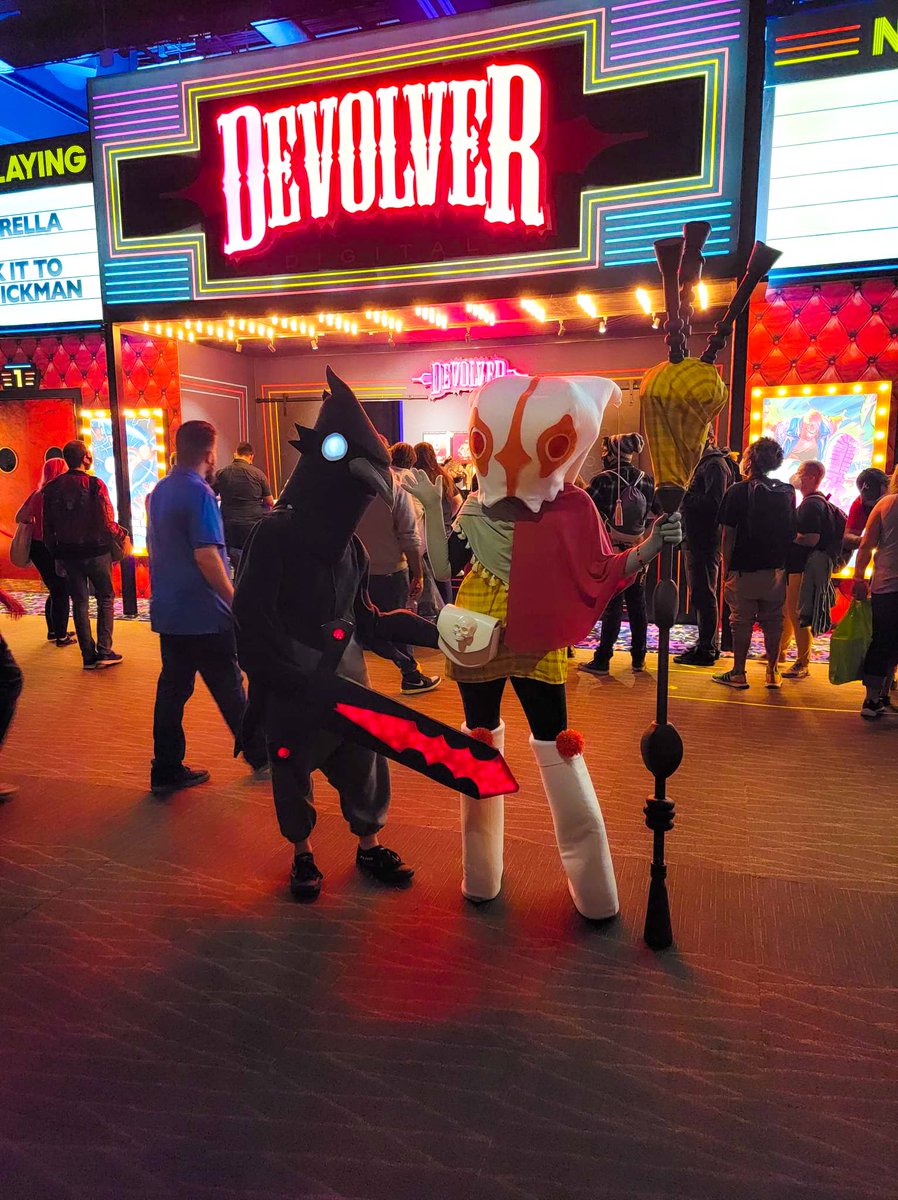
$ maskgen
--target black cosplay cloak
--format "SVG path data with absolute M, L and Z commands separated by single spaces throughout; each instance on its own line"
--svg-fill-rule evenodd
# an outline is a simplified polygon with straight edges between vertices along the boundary
M 325 626 L 335 621 L 351 621 L 355 629 L 337 672 L 357 682 L 368 684 L 360 642 L 373 646 L 385 641 L 436 647 L 438 638 L 435 626 L 406 610 L 383 614 L 374 608 L 367 594 L 368 556 L 354 532 L 363 512 L 377 495 L 391 503 L 393 486 L 388 451 L 350 388 L 327 368 L 328 387 L 314 429 L 297 426 L 299 460 L 272 513 L 257 523 L 243 550 L 234 601 L 240 664 L 249 678 L 248 724 L 258 721 L 274 695 L 302 721 L 314 708 L 307 703 L 310 680 L 326 647 Z

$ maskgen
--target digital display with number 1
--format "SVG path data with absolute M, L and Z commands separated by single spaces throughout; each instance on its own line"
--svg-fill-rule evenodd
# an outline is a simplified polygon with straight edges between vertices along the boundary
M 4 390 L 14 389 L 19 390 L 36 387 L 38 383 L 38 370 L 30 363 L 15 363 L 4 366 L 0 372 L 0 387 Z

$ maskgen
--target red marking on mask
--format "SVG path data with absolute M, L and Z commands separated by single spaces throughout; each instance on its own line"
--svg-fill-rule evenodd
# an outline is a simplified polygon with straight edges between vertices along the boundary
M 577 433 L 571 414 L 564 414 L 559 420 L 540 434 L 537 443 L 537 454 L 540 466 L 540 478 L 546 478 L 571 456 L 577 445 Z
M 520 472 L 533 460 L 525 450 L 521 437 L 521 431 L 524 413 L 528 401 L 540 381 L 536 376 L 518 399 L 512 419 L 507 440 L 501 451 L 496 454 L 496 460 L 504 467 L 506 474 L 506 495 L 510 497 L 516 495 Z
M 285 746 L 280 746 L 277 751 L 277 757 L 284 760 L 289 758 L 291 755 L 291 750 Z
M 337 702 L 334 711 L 356 725 L 372 734 L 399 754 L 413 750 L 422 754 L 428 766 L 444 765 L 455 781 L 466 778 L 474 782 L 482 798 L 512 793 L 518 791 L 518 785 L 501 755 L 484 761 L 475 757 L 468 747 L 456 749 L 448 744 L 444 735 L 428 736 L 418 729 L 413 720 Z
M 488 471 L 494 447 L 492 432 L 482 419 L 476 407 L 472 412 L 469 427 L 469 446 L 478 472 L 485 475 Z

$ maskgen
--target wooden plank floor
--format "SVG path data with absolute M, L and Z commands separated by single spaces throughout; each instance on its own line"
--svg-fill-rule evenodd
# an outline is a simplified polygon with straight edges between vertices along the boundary
M 0 810 L 0 1194 L 13 1200 L 432 1200 L 623 1200 L 670 1197 L 734 1200 L 856 1200 L 894 1196 L 897 728 L 860 722 L 858 688 L 831 689 L 819 667 L 807 682 L 767 694 L 756 664 L 750 693 L 725 693 L 701 669 L 673 669 L 672 714 L 686 742 L 686 760 L 672 787 L 680 815 L 668 847 L 676 949 L 655 957 L 640 942 L 650 843 L 640 812 L 651 785 L 638 756 L 638 738 L 652 715 L 653 677 L 633 677 L 619 655 L 610 680 L 570 676 L 571 724 L 584 731 L 618 869 L 623 916 L 607 930 L 587 926 L 571 910 L 518 706 L 508 697 L 509 755 L 523 789 L 507 806 L 507 887 L 497 903 L 475 911 L 460 900 L 457 802 L 451 794 L 397 768 L 388 838 L 419 870 L 410 892 L 383 892 L 355 875 L 352 844 L 332 792 L 322 782 L 316 847 L 327 885 L 317 906 L 296 907 L 284 891 L 289 852 L 276 831 L 268 784 L 253 782 L 231 756 L 227 732 L 201 684 L 188 712 L 189 761 L 214 771 L 210 785 L 160 803 L 147 795 L 157 645 L 145 623 L 116 626 L 122 667 L 85 676 L 76 651 L 47 646 L 37 617 L 3 627 L 26 674 L 26 689 L 0 768 L 22 790 Z M 416 703 L 454 724 L 461 717 L 457 694 L 449 684 Z M 377 686 L 396 691 L 394 668 L 374 659 Z

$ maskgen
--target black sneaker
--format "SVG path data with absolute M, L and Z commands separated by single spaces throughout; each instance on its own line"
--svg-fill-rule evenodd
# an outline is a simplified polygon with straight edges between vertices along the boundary
M 717 660 L 718 656 L 715 652 L 702 650 L 696 646 L 673 657 L 673 662 L 679 665 L 689 665 L 705 667 L 714 666 Z
M 871 721 L 879 719 L 885 715 L 885 707 L 884 703 L 880 698 L 874 701 L 864 700 L 860 714 L 863 719 Z
M 442 681 L 441 676 L 428 677 L 419 671 L 416 676 L 412 676 L 402 679 L 401 692 L 404 695 L 420 694 L 432 691 L 438 687 Z
M 64 648 L 75 644 L 77 640 L 76 637 L 70 634 L 67 634 L 63 637 L 55 640 L 55 645 L 59 648 Z
M 153 795 L 166 795 L 171 793 L 200 785 L 208 781 L 210 776 L 208 771 L 201 769 L 192 769 L 183 765 L 175 771 L 164 772 L 151 771 L 151 791 Z
M 92 658 L 83 660 L 83 669 L 93 671 L 98 669 L 99 661 L 96 656 Z
M 635 673 L 640 673 L 645 671 L 645 659 L 635 659 L 632 663 L 632 671 Z
M 123 656 L 113 651 L 98 652 L 96 659 L 96 667 L 99 669 L 117 665 L 123 661 Z
M 323 876 L 317 867 L 311 852 L 306 852 L 295 855 L 289 878 L 289 885 L 291 894 L 294 898 L 310 901 L 318 897 L 322 888 Z
M 597 676 L 608 676 L 610 673 L 610 663 L 601 661 L 592 660 L 588 662 L 579 664 L 578 670 L 590 674 Z
M 410 882 L 414 874 L 414 869 L 404 864 L 397 853 L 381 845 L 377 845 L 369 850 L 357 849 L 356 863 L 360 870 L 369 874 L 382 883 L 397 886 Z

